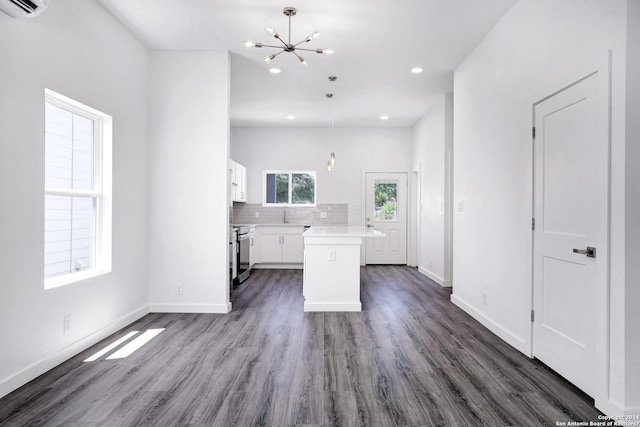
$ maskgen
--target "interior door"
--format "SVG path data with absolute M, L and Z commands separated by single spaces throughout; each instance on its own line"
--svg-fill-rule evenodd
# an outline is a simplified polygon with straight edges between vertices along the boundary
M 533 288 L 534 319 L 533 326 L 533 354 L 539 359 L 587 393 L 593 396 L 595 392 L 596 291 L 600 281 L 607 278 L 601 271 L 607 268 L 608 140 L 602 137 L 601 127 L 607 125 L 598 118 L 598 74 L 594 73 L 557 93 L 534 105 L 534 210 L 535 222 L 534 235 Z
M 385 233 L 385 237 L 365 239 L 366 251 L 366 264 L 396 264 L 407 265 L 407 173 L 366 173 L 366 226 Z

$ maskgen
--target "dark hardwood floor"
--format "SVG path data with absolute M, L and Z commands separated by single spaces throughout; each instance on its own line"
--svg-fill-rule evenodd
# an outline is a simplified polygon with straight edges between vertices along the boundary
M 362 313 L 303 313 L 301 270 L 258 270 L 234 292 L 233 312 L 226 315 L 202 314 L 150 314 L 0 400 L 0 426 L 319 426 L 519 426 L 556 425 L 556 421 L 595 421 L 599 413 L 590 399 L 543 365 L 517 352 L 449 302 L 449 292 L 408 267 L 372 266 L 362 268 Z M 132 330 L 143 331 L 151 327 L 167 329 L 126 359 L 104 360 L 110 353 L 91 363 L 82 360 Z

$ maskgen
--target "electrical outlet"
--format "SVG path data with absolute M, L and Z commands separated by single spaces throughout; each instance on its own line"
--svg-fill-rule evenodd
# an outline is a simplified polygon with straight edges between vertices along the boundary
M 329 249 L 328 254 L 328 261 L 335 261 L 336 259 L 336 250 L 334 249 Z
M 175 294 L 178 295 L 182 295 L 183 293 L 183 287 L 182 283 L 176 283 L 175 288 Z
M 327 218 L 327 213 L 325 212 L 320 212 L 320 218 Z
M 487 293 L 482 292 L 484 293 L 482 293 L 483 304 L 486 306 L 487 304 Z
M 260 216 L 260 212 L 255 212 L 255 218 L 259 218 Z
M 70 314 L 67 314 L 63 316 L 63 333 L 65 334 L 69 332 L 71 328 L 70 319 Z

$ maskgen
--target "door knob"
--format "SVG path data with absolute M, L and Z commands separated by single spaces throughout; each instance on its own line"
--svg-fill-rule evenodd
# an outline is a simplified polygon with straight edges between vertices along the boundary
M 371 228 L 375 226 L 371 224 L 367 224 L 367 227 Z
M 586 249 L 581 249 L 573 248 L 573 253 L 583 254 L 591 258 L 596 258 L 596 249 L 597 248 L 588 246 Z

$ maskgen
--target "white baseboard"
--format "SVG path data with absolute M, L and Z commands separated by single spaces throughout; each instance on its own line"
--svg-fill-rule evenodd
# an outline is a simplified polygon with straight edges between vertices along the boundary
M 640 407 L 635 407 L 637 408 L 625 408 L 625 412 L 624 414 L 628 416 L 631 415 L 636 416 L 634 417 L 640 416 Z M 634 421 L 637 425 L 637 418 L 635 418 Z
M 530 344 L 523 339 L 514 334 L 507 329 L 488 317 L 453 293 L 450 298 L 452 303 L 460 308 L 500 338 L 519 351 L 529 357 L 531 353 Z
M 618 403 L 608 399 L 598 399 L 596 396 L 594 406 L 606 415 L 610 417 L 616 417 L 633 414 L 629 410 L 625 410 L 624 406 L 623 406 Z M 635 412 L 640 414 L 640 412 Z
M 596 396 L 595 403 L 595 407 L 613 420 L 614 419 L 625 421 L 622 417 L 625 416 L 633 416 L 635 417 L 640 416 L 640 407 L 632 408 L 634 407 L 626 407 L 616 402 L 606 399 L 598 399 Z M 626 421 L 632 424 L 627 425 L 637 425 L 637 420 L 633 419 L 630 419 Z M 635 422 L 635 424 L 631 423 Z
M 251 269 L 303 269 L 303 263 L 256 263 Z
M 304 312 L 322 312 L 324 311 L 329 312 L 358 312 L 362 311 L 361 303 L 312 303 L 304 302 Z
M 0 382 L 0 398 L 8 394 L 69 359 L 107 337 L 137 320 L 149 313 L 149 307 L 145 305 L 120 318 L 112 322 L 106 326 L 78 340 L 66 347 L 46 358 L 36 362 Z
M 184 304 L 162 303 L 149 303 L 149 312 L 156 313 L 204 313 L 225 314 L 230 312 L 232 307 L 231 301 L 225 304 Z
M 449 280 L 445 280 L 439 276 L 431 272 L 423 267 L 419 266 L 418 269 L 419 272 L 443 287 L 451 287 L 451 281 Z

